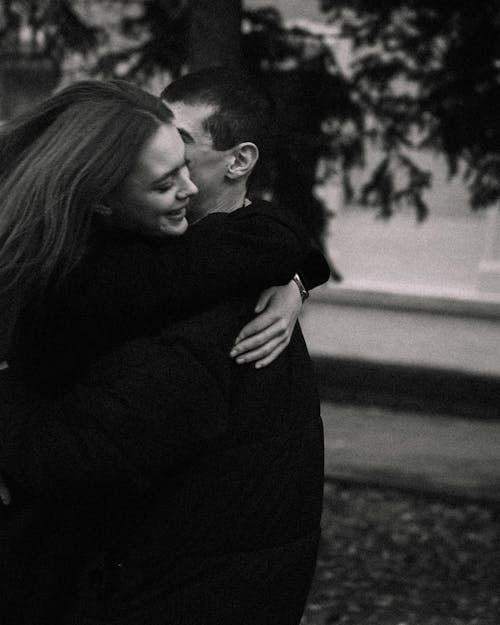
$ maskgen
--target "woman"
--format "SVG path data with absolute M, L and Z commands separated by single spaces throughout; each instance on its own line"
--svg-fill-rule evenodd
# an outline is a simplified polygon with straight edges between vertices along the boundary
M 10 364 L 30 380 L 54 366 L 53 383 L 60 385 L 78 363 L 131 336 L 138 336 L 173 318 L 200 307 L 201 293 L 207 296 L 206 306 L 231 293 L 286 280 L 283 270 L 287 254 L 279 254 L 286 242 L 279 237 L 264 237 L 259 255 L 254 254 L 256 237 L 249 232 L 233 251 L 243 258 L 246 244 L 253 254 L 253 264 L 245 267 L 249 274 L 244 276 L 231 259 L 232 235 L 209 235 L 197 228 L 173 246 L 162 247 L 164 234 L 179 235 L 186 230 L 185 207 L 189 195 L 196 191 L 184 162 L 182 142 L 174 129 L 169 112 L 158 99 L 128 85 L 83 82 L 55 95 L 31 115 L 23 116 L 4 129 L 0 150 L 1 192 L 0 267 L 4 298 L 21 300 L 21 312 L 9 358 Z M 143 163 L 143 172 L 134 170 L 137 156 L 148 141 L 149 162 Z M 127 252 L 128 247 L 141 249 L 133 259 Z M 69 341 L 72 345 L 71 362 L 67 362 Z M 259 282 L 258 273 L 264 273 L 267 280 Z M 167 157 L 175 147 L 175 159 Z M 139 236 L 124 236 L 135 231 Z
M 172 124 L 170 112 L 155 98 L 127 84 L 86 82 L 68 88 L 4 128 L 0 142 L 0 258 L 2 296 L 5 302 L 18 302 L 18 314 L 9 355 L 10 375 L 42 414 L 52 406 L 43 401 L 58 399 L 79 377 L 87 365 L 117 345 L 133 337 L 156 332 L 168 322 L 233 294 L 256 292 L 272 284 L 288 281 L 310 252 L 305 232 L 289 216 L 255 212 L 229 232 L 201 224 L 183 236 L 187 226 L 185 214 L 187 200 L 196 190 L 189 178 L 181 139 Z M 72 506 L 61 515 L 64 531 L 74 522 L 73 535 L 80 530 L 88 507 Z M 9 442 L 17 437 L 12 412 L 4 418 L 4 466 L 14 474 L 8 461 Z M 59 569 L 80 562 L 67 535 L 67 550 L 59 549 Z M 21 487 L 14 495 L 23 513 L 23 475 L 13 475 Z M 37 606 L 37 618 L 45 619 L 43 606 Z M 40 547 L 42 554 L 54 548 L 51 544 Z M 167 242 L 164 235 L 176 237 Z

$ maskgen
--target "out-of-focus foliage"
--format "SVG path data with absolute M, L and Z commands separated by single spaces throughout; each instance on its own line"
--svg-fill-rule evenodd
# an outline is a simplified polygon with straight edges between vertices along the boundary
M 0 0 L 0 57 L 6 56 L 43 57 L 52 59 L 60 63 L 69 50 L 77 50 L 85 52 L 96 46 L 98 42 L 98 29 L 87 24 L 81 17 L 75 9 L 75 3 L 68 0 Z
M 500 3 L 489 0 L 383 0 L 321 0 L 321 7 L 331 22 L 338 25 L 352 44 L 353 63 L 350 81 L 362 108 L 373 122 L 373 135 L 385 154 L 373 180 L 365 189 L 366 200 L 372 196 L 384 204 L 399 199 L 394 183 L 394 171 L 400 171 L 403 164 L 415 190 L 426 185 L 427 175 L 414 167 L 406 151 L 408 147 L 424 147 L 445 155 L 451 175 L 457 175 L 461 163 L 465 164 L 465 177 L 471 193 L 471 204 L 476 209 L 500 200 L 500 43 Z M 413 200 L 418 211 L 424 210 L 416 194 Z
M 190 10 L 187 0 L 150 0 L 127 2 L 120 0 L 114 2 L 114 10 L 119 16 L 115 23 L 118 33 L 126 43 L 115 50 L 102 50 L 93 72 L 107 77 L 117 75 L 123 78 L 140 82 L 146 82 L 160 70 L 167 71 L 173 76 L 178 76 L 185 67 L 188 53 Z M 108 38 L 112 37 L 108 30 Z
M 413 206 L 419 219 L 428 212 L 422 196 L 431 183 L 431 173 L 422 170 L 413 157 L 420 147 L 446 155 L 451 176 L 463 171 L 471 193 L 471 205 L 476 208 L 498 201 L 500 194 L 500 4 L 486 0 L 376 0 L 318 0 L 339 41 L 344 42 L 342 55 L 332 37 L 325 32 L 314 32 L 305 24 L 288 26 L 274 8 L 242 12 L 242 63 L 265 78 L 277 101 L 282 133 L 279 158 L 262 185 L 272 187 L 277 196 L 309 207 L 317 234 L 321 231 L 323 217 L 312 194 L 320 160 L 343 186 L 346 196 L 377 207 L 387 217 L 400 205 Z M 0 57 L 17 54 L 49 58 L 72 79 L 88 75 L 103 77 L 115 75 L 145 84 L 161 71 L 163 83 L 189 69 L 190 29 L 198 4 L 187 0 L 1 0 L 0 5 Z M 352 173 L 364 163 L 366 150 L 380 158 L 364 185 L 352 185 Z M 224 28 L 218 28 L 222 38 L 216 45 L 224 46 Z M 225 18 L 219 1 L 217 20 Z M 226 0 L 233 7 L 237 0 Z
M 335 175 L 339 182 L 343 182 L 347 195 L 352 197 L 352 188 L 349 175 L 352 169 L 363 164 L 363 141 L 365 121 L 363 114 L 338 63 L 333 49 L 322 34 L 315 34 L 303 26 L 287 27 L 277 11 L 270 8 L 244 13 L 244 57 L 247 69 L 263 77 L 276 102 L 279 122 L 278 153 L 274 165 L 270 169 L 271 177 L 270 186 L 278 200 L 308 215 L 313 233 L 320 239 L 326 216 L 319 201 L 314 197 L 313 190 L 319 173 L 318 166 L 319 161 L 328 161 L 329 165 L 326 175 Z
M 160 69 L 166 69 L 175 76 L 181 72 L 187 53 L 188 2 L 179 0 L 0 0 L 0 56 L 28 58 L 41 57 L 53 60 L 62 69 L 80 69 L 83 74 L 101 77 L 119 76 L 144 83 Z
M 73 51 L 77 51 L 81 54 L 87 54 L 98 45 L 98 30 L 89 25 L 82 20 L 70 2 L 62 0 L 43 1 L 23 0 L 0 0 L 0 118 L 9 118 L 33 103 L 49 95 L 61 80 L 65 58 Z

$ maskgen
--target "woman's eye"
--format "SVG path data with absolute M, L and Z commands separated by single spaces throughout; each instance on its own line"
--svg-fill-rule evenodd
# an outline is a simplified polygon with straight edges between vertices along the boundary
M 167 183 L 157 188 L 157 191 L 160 193 L 165 193 L 171 189 L 172 189 L 173 185 L 173 183 Z

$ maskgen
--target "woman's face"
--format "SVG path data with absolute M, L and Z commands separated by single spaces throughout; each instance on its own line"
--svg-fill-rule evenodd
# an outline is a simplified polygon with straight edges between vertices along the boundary
M 174 236 L 181 235 L 187 230 L 186 209 L 190 197 L 197 192 L 197 188 L 191 180 L 186 162 L 184 144 L 176 128 L 170 124 L 162 124 L 140 152 L 134 168 L 121 186 L 112 203 L 113 220 L 119 225 L 131 230 L 154 236 Z

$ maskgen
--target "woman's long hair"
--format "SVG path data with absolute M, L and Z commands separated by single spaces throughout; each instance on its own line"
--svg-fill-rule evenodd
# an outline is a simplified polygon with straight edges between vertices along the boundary
M 50 98 L 31 111 L 16 118 L 0 128 L 0 310 L 11 303 L 16 296 L 22 301 L 35 288 L 42 292 L 47 284 L 62 279 L 80 260 L 87 246 L 93 214 L 120 185 L 130 172 L 141 149 L 161 123 L 172 123 L 172 114 L 159 99 L 124 81 L 82 81 L 66 88 Z

